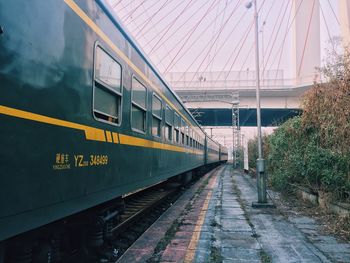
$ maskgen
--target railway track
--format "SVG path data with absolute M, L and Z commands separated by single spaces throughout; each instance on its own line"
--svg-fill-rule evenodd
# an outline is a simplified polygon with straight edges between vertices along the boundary
M 111 236 L 106 246 L 97 248 L 89 248 L 87 245 L 85 251 L 72 251 L 71 256 L 61 262 L 105 262 L 103 263 L 115 262 L 156 220 L 172 205 L 183 192 L 181 184 L 165 182 L 146 190 L 137 193 L 124 198 L 124 209 L 120 214 L 116 223 L 114 223 L 112 229 L 110 230 Z
M 114 235 L 120 234 L 124 229 L 130 225 L 135 222 L 146 213 L 153 209 L 159 210 L 159 205 L 169 199 L 179 191 L 180 184 L 173 184 L 161 188 L 157 187 L 157 188 L 150 191 L 145 192 L 126 200 L 125 203 L 125 210 L 121 216 L 121 221 L 117 226 L 112 229 Z
M 168 184 L 165 184 L 155 188 L 128 198 L 125 202 L 125 210 L 121 216 L 120 223 L 112 229 L 114 237 L 112 243 L 114 247 L 118 248 L 118 252 L 116 258 L 119 258 L 152 224 L 172 205 L 181 194 L 181 185 L 177 183 L 172 183 Z

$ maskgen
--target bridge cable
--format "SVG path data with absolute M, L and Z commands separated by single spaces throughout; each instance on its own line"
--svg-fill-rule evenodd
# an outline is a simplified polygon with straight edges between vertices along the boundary
M 224 18 L 226 14 L 226 8 L 228 4 L 228 0 L 225 1 L 225 6 L 224 10 L 225 9 L 224 13 L 221 18 L 221 22 L 220 23 L 219 28 L 221 27 L 224 21 Z M 213 29 L 213 31 L 212 35 L 214 36 L 216 28 L 217 20 L 217 19 L 219 16 L 219 5 L 218 7 L 216 17 Z M 219 41 L 218 41 L 215 46 L 213 54 L 216 54 L 217 46 L 218 48 Z M 212 70 L 212 66 L 213 68 L 214 61 L 212 61 L 211 66 L 209 71 L 211 72 Z M 215 56 L 213 56 L 214 58 L 215 60 Z
M 194 16 L 190 16 L 174 31 L 161 43 L 164 43 L 166 42 L 176 33 L 190 20 L 194 18 Z M 172 27 L 175 24 L 177 20 L 183 13 L 182 11 L 177 17 L 160 31 L 161 32 L 163 32 L 165 30 L 169 31 L 171 29 L 168 27 Z M 203 8 L 209 1 L 203 3 L 197 10 L 197 12 Z M 167 32 L 162 35 L 161 40 L 167 33 Z M 153 37 L 150 42 L 151 42 L 157 37 Z M 183 11 L 187 11 L 187 7 L 186 9 L 185 7 Z M 196 1 L 191 4 L 193 4 L 197 2 L 199 0 L 196 0 Z M 155 45 L 154 48 L 156 47 Z
M 165 13 L 160 19 L 154 22 L 155 24 L 159 24 L 161 22 L 166 18 L 172 13 L 174 13 L 175 10 L 177 10 L 177 8 L 183 5 L 183 2 L 181 1 L 179 1 L 177 5 L 173 8 L 168 11 L 170 12 Z M 150 28 L 146 30 L 145 29 L 144 34 L 145 34 L 149 32 L 149 31 L 153 29 L 151 28 Z M 165 27 L 161 30 L 160 29 L 159 34 L 165 30 L 166 28 L 167 30 L 167 26 Z M 191 3 L 194 0 L 190 0 Z M 156 2 L 155 2 L 156 4 L 158 3 Z
M 242 15 L 238 20 L 238 21 L 232 28 L 232 29 L 225 39 L 221 44 L 218 50 L 217 49 L 217 53 L 221 51 L 221 50 L 225 45 L 227 42 L 227 41 L 231 36 L 236 29 L 240 22 L 247 13 L 248 11 L 247 9 L 246 12 L 242 14 Z M 189 68 L 190 67 L 188 67 L 178 80 L 181 80 L 185 75 L 187 71 L 188 73 Z M 214 60 L 215 56 L 213 56 L 209 62 L 209 64 Z M 239 42 L 240 44 L 240 41 Z
M 168 6 L 166 5 L 170 3 L 174 0 L 166 0 L 153 15 L 149 17 L 149 18 L 143 25 L 138 33 L 136 33 L 135 37 L 137 37 L 143 30 L 162 9 L 166 6 Z
M 233 66 L 240 53 L 241 49 L 242 51 L 243 46 L 247 39 L 251 30 L 252 30 L 254 23 L 254 19 L 253 19 L 250 24 L 246 31 L 238 43 L 238 44 L 230 55 L 225 64 L 223 68 L 219 73 L 215 81 L 216 82 L 218 81 L 221 75 L 224 71 L 226 67 L 229 63 L 231 59 L 234 55 L 238 47 L 240 48 L 239 49 L 237 54 L 232 63 L 230 67 L 231 70 Z M 228 74 L 227 74 L 225 78 L 225 80 L 227 80 Z M 240 42 L 241 43 L 240 47 L 239 47 Z M 230 71 L 229 69 L 228 73 Z
M 214 0 L 210 6 L 205 13 L 193 28 L 192 30 L 192 34 L 195 31 L 204 19 L 207 14 L 210 13 L 212 6 L 213 8 L 214 3 L 215 3 L 218 1 Z M 186 45 L 189 40 L 191 36 L 191 34 L 185 41 L 180 48 L 169 64 L 167 68 L 166 67 L 165 72 L 167 71 L 169 67 L 173 62 L 181 51 L 185 45 Z
M 226 20 L 221 26 L 217 35 L 215 39 L 207 53 L 198 67 L 196 71 L 196 75 L 198 73 L 207 56 L 209 56 L 210 53 L 215 44 L 219 38 L 220 38 L 221 34 L 225 28 L 226 25 L 229 21 L 233 15 L 237 10 L 242 3 L 241 4 L 239 0 L 233 10 L 229 16 Z M 204 72 L 210 65 L 210 63 L 212 63 L 216 56 L 216 53 L 214 53 L 213 59 L 209 61 L 209 62 L 203 71 Z M 194 75 L 191 81 L 193 81 L 195 75 Z M 193 63 L 192 63 L 188 69 L 187 70 L 191 67 Z M 246 13 L 241 16 L 244 17 L 244 16 Z M 238 26 L 238 23 L 237 24 Z M 204 49 L 203 50 L 204 52 Z
M 274 0 L 267 13 L 265 16 L 264 21 L 263 19 L 263 23 L 266 23 L 268 20 L 270 13 L 275 5 L 276 0 Z M 265 50 L 263 48 L 263 44 L 262 47 L 262 55 L 264 58 L 265 54 Z M 264 59 L 263 61 L 262 59 L 261 64 L 260 66 L 262 67 L 263 65 Z
M 298 6 L 296 11 L 290 24 L 289 25 L 284 37 L 284 40 L 285 40 L 293 24 L 295 19 L 296 19 L 296 17 L 299 12 L 301 6 L 303 2 L 303 1 L 304 0 L 300 1 L 299 6 Z M 280 50 L 284 48 L 285 41 L 284 41 L 283 41 L 277 50 L 275 57 L 274 56 L 274 61 L 275 61 L 280 51 Z M 270 67 L 271 70 L 272 66 L 272 64 Z
M 143 16 L 137 16 L 132 19 L 127 23 L 125 24 L 128 26 L 136 21 L 136 19 L 140 18 L 141 17 Z M 148 6 L 146 10 L 148 11 L 148 10 L 152 8 L 159 3 L 157 2 L 153 3 L 152 5 Z M 142 5 L 143 7 L 144 9 L 144 5 Z
M 118 1 L 112 5 L 111 4 L 112 9 L 114 9 L 123 1 L 121 0 Z
M 138 29 L 140 27 L 135 23 L 135 25 Z M 144 35 L 141 35 L 142 37 L 146 39 L 146 42 L 147 40 Z M 162 61 L 159 62 L 162 64 Z M 165 65 L 162 66 L 165 67 Z
M 284 49 L 282 48 L 280 53 L 278 61 L 277 68 L 275 76 L 275 80 L 274 82 L 276 85 L 277 76 L 278 78 L 278 73 L 280 66 L 281 61 Z M 290 11 L 286 25 L 286 31 L 287 31 L 289 23 L 293 10 L 293 6 L 291 4 L 291 8 Z M 287 33 L 286 33 L 282 42 L 282 46 L 286 45 L 285 44 Z M 271 67 L 268 69 L 270 70 L 275 61 L 275 59 L 274 59 L 271 64 Z M 278 54 L 277 51 L 276 54 Z M 276 59 L 276 56 L 275 57 Z
M 252 23 L 250 28 L 243 42 L 242 43 L 242 44 L 239 49 L 237 54 L 232 63 L 228 71 L 228 73 L 225 78 L 224 81 L 227 81 L 227 79 L 230 73 L 231 72 L 234 65 L 236 61 L 239 56 L 242 49 L 246 41 L 249 34 L 253 27 L 254 23 L 254 20 L 253 23 Z
M 326 28 L 329 39 L 330 43 L 331 41 L 332 47 L 334 52 L 336 52 L 335 45 L 334 41 L 330 33 L 330 32 L 327 21 L 326 20 L 324 12 L 320 2 L 319 3 L 321 12 Z
M 175 19 L 170 22 L 164 29 L 165 29 L 165 33 L 159 38 L 155 45 L 154 44 L 152 48 L 149 53 L 150 54 L 152 54 L 153 53 L 155 48 L 156 48 L 166 35 L 169 31 L 175 24 L 180 17 L 185 13 L 190 6 L 192 4 L 196 2 L 192 2 L 192 0 L 190 0 L 187 4 L 182 10 L 175 18 Z M 192 18 L 194 17 L 192 16 L 190 16 L 181 26 L 177 28 L 174 32 L 175 33 Z M 204 3 L 198 10 L 202 9 L 207 3 Z M 164 41 L 161 43 L 164 44 L 169 38 L 169 37 Z M 151 41 L 152 41 L 155 39 L 153 38 Z M 164 31 L 163 29 L 161 32 Z M 170 37 L 172 36 L 171 34 Z
M 275 33 L 275 31 L 277 27 L 281 14 L 282 16 L 282 11 L 285 3 L 289 4 L 289 2 L 283 2 L 281 1 L 282 4 L 281 5 L 278 11 L 278 15 L 276 19 L 276 22 L 275 23 L 271 23 L 273 24 L 273 28 L 271 34 L 268 38 L 269 40 L 265 48 L 264 54 L 268 52 L 271 42 Z
M 309 33 L 311 25 L 312 17 L 313 19 L 314 8 L 316 0 L 313 0 L 313 4 L 310 16 L 310 18 L 307 30 L 307 34 L 305 39 L 304 46 L 303 48 L 301 61 L 299 67 L 297 76 L 301 75 L 300 74 L 301 68 L 302 66 L 305 53 L 306 47 L 308 41 Z
M 215 18 L 209 23 L 208 24 L 205 29 L 200 32 L 195 40 L 193 40 L 191 44 L 190 43 L 189 47 L 192 47 L 193 44 L 197 43 L 198 39 L 199 39 L 203 36 L 205 32 L 209 30 L 211 26 L 211 22 L 217 19 Z M 187 48 L 186 52 L 182 53 L 182 56 L 175 62 L 173 63 L 177 63 L 179 60 L 180 59 L 190 50 L 188 49 Z M 189 35 L 190 35 L 191 32 L 190 31 L 186 33 L 185 37 Z M 176 44 L 172 49 L 173 51 L 176 47 Z M 221 10 L 220 14 L 224 11 L 224 10 L 225 9 Z M 208 45 L 210 44 L 210 40 L 207 44 Z
M 241 1 L 242 0 L 239 0 L 230 15 L 226 20 L 217 33 L 217 34 L 214 35 L 214 40 L 212 43 L 209 40 L 208 43 L 202 50 L 199 54 L 199 55 L 203 55 L 202 54 L 207 47 L 211 43 L 211 46 L 210 47 L 203 59 L 198 67 L 196 72 L 198 73 L 199 70 L 202 65 L 217 41 L 221 35 L 222 32 L 226 25 L 232 17 L 233 15 L 237 10 Z M 182 56 L 174 63 L 176 63 L 187 53 L 189 49 L 187 51 L 182 53 Z M 185 72 L 192 66 L 199 56 L 197 56 L 197 57 L 191 64 L 187 69 Z M 194 75 L 191 81 L 192 81 L 195 76 L 196 75 Z M 210 65 L 208 63 L 206 68 Z
M 141 8 L 141 4 L 142 5 L 148 0 L 144 0 L 133 9 L 123 17 L 120 19 L 123 21 L 125 21 L 127 18 L 132 16 L 136 11 L 140 6 Z M 125 6 L 124 7 L 125 9 Z
M 122 7 L 122 8 L 117 11 L 119 12 L 123 10 L 127 8 L 125 7 L 129 7 L 135 0 L 131 0 L 131 4 L 130 2 L 129 5 L 124 6 L 123 4 Z M 121 0 L 111 8 L 115 11 L 115 9 L 116 9 L 118 5 L 122 3 L 122 0 Z M 118 16 L 120 19 L 122 18 Z
M 327 0 L 333 14 L 338 24 L 339 26 L 340 24 L 340 22 L 331 4 L 329 0 Z
M 255 45 L 255 41 L 254 41 L 249 49 L 243 62 L 239 71 L 238 72 L 238 73 L 234 81 L 237 81 L 240 74 L 240 72 L 242 72 L 244 67 L 247 62 L 249 57 L 253 54 L 255 54 L 252 51 Z
M 218 81 L 222 73 L 223 72 L 236 51 L 239 45 L 239 43 L 242 43 L 240 47 L 236 56 L 231 64 L 230 68 L 224 80 L 225 81 L 226 81 L 239 55 L 253 27 L 254 23 L 254 19 L 253 19 L 250 24 L 245 33 L 240 40 L 235 48 L 226 62 L 223 68 L 220 72 L 216 79 L 216 83 Z M 265 2 L 265 0 L 264 0 L 258 10 L 258 14 L 260 12 Z
M 168 56 L 169 57 L 170 57 L 171 59 L 170 54 L 168 50 L 166 45 L 162 44 L 163 47 L 166 52 L 166 53 Z M 151 20 L 152 26 L 156 32 L 158 34 L 157 30 L 152 21 Z M 145 34 L 144 32 L 140 31 L 143 37 L 146 39 Z M 148 14 L 147 10 L 144 10 L 147 15 L 148 15 Z M 157 56 L 159 60 L 159 56 L 157 54 Z M 177 66 L 176 64 L 175 66 Z M 164 65 L 163 66 L 164 68 Z
M 237 23 L 233 26 L 231 31 L 230 32 L 227 36 L 225 40 L 222 43 L 217 51 L 217 53 L 220 51 L 227 42 L 227 41 L 231 36 L 243 18 L 247 13 L 249 11 L 245 11 L 247 12 L 243 13 L 241 17 L 239 18 Z M 188 67 L 179 79 L 180 81 L 185 75 L 187 71 L 188 73 L 189 68 L 190 67 Z M 213 56 L 209 62 L 209 64 L 214 60 L 215 56 Z
M 185 34 L 183 38 L 188 37 L 186 40 L 189 41 L 190 38 L 193 34 L 194 36 L 195 29 L 196 31 L 196 26 L 193 27 Z M 170 52 L 174 51 L 178 46 L 178 45 L 181 41 L 178 43 L 174 43 L 175 45 L 171 48 Z M 200 33 L 203 33 L 207 31 L 210 27 L 210 25 L 209 25 Z M 169 38 L 174 35 L 174 34 L 175 33 L 171 34 L 171 36 L 167 36 L 169 37 L 164 41 L 163 42 L 163 43 L 167 41 Z M 204 20 L 204 17 L 202 17 L 202 20 L 201 18 L 200 22 Z M 201 37 L 203 35 L 199 35 L 199 37 L 197 37 L 197 39 Z M 153 52 L 157 50 L 159 48 L 158 46 L 156 50 L 153 50 Z M 181 26 L 185 24 L 183 24 L 179 27 L 183 27 Z M 220 1 L 222 0 L 219 0 L 218 4 Z M 186 42 L 185 44 L 187 44 Z M 189 46 L 191 46 L 190 44 Z
M 267 59 L 265 61 L 265 65 L 263 67 L 262 74 L 260 75 L 264 76 L 265 70 L 270 59 L 272 53 L 274 49 L 274 47 L 277 42 L 277 38 L 280 32 L 286 13 L 288 9 L 289 3 L 293 3 L 290 1 L 288 1 L 286 6 L 283 12 L 283 14 L 280 21 L 279 22 L 279 17 L 276 21 L 276 25 L 278 23 L 279 25 L 275 35 L 274 40 L 270 43 L 272 43 Z

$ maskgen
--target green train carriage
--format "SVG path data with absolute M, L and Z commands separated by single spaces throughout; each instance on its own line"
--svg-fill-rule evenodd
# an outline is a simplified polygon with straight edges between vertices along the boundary
M 90 208 L 203 166 L 227 161 L 227 154 L 218 150 L 221 146 L 209 139 L 192 116 L 113 15 L 104 1 L 63 0 L 59 1 L 8 1 L 0 0 L 0 79 L 1 87 L 0 108 L 0 166 L 1 170 L 0 199 L 0 252 L 6 250 L 8 240 L 23 233 L 63 219 Z

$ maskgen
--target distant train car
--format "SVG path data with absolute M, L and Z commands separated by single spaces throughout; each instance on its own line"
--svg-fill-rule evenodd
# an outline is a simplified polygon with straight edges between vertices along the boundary
M 228 152 L 227 148 L 221 145 L 220 146 L 220 162 L 227 162 L 228 160 Z
M 220 145 L 211 138 L 208 136 L 206 136 L 206 143 L 207 147 L 206 152 L 207 160 L 207 164 L 217 163 L 220 162 Z
M 0 208 L 0 263 L 5 260 L 15 244 L 17 254 L 26 253 L 29 259 L 35 239 L 46 240 L 44 246 L 50 246 L 53 236 L 57 236 L 57 228 L 42 227 L 60 224 L 61 228 L 68 223 L 78 221 L 72 216 L 87 210 L 93 219 L 97 213 L 104 218 L 118 208 L 112 205 L 100 205 L 138 190 L 158 183 L 180 174 L 205 166 L 225 161 L 224 148 L 207 136 L 189 112 L 113 15 L 104 1 L 63 0 L 4 1 L 0 0 L 0 81 L 1 85 L 0 108 Z

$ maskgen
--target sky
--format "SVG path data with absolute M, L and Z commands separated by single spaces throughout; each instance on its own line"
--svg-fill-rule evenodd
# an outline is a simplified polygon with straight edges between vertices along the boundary
M 124 25 L 160 72 L 191 72 L 214 71 L 242 71 L 255 69 L 253 13 L 253 8 L 246 9 L 247 0 L 188 0 L 184 1 L 174 0 L 109 0 L 110 4 Z M 285 78 L 293 78 L 293 72 L 291 65 L 292 57 L 292 30 L 290 26 L 293 17 L 291 0 L 257 0 L 259 11 L 259 31 L 260 67 L 265 70 L 283 70 Z M 328 30 L 331 36 L 340 36 L 338 6 L 338 0 L 314 0 L 319 2 L 324 15 L 320 14 L 321 60 L 325 55 L 325 48 L 330 47 Z
M 248 10 L 245 6 L 249 0 L 112 0 L 108 0 L 119 18 L 127 29 L 160 72 L 209 72 L 236 71 L 251 72 L 255 70 L 254 34 L 253 22 L 254 14 L 252 7 Z M 292 40 L 292 33 L 291 24 L 293 20 L 292 5 L 292 0 L 257 0 L 259 11 L 259 40 L 260 70 L 282 70 L 285 79 L 294 79 Z M 320 32 L 321 60 L 325 59 L 325 49 L 331 47 L 329 39 L 340 36 L 338 0 L 299 0 L 304 2 L 319 1 L 320 5 Z M 225 130 L 213 129 L 214 138 L 228 145 L 232 144 L 232 130 L 229 128 Z M 252 138 L 256 135 L 256 127 L 244 127 L 241 132 L 245 134 L 245 141 Z M 271 133 L 274 128 L 265 128 L 262 132 Z M 165 73 L 165 78 L 169 77 Z

